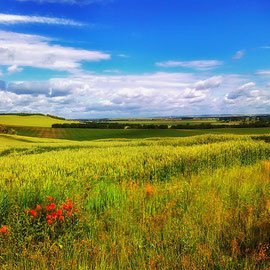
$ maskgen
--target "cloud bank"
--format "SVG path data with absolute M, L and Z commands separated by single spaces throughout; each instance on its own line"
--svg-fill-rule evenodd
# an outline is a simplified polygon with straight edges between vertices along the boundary
M 14 111 L 35 112 L 52 113 L 68 117 L 79 118 L 109 117 L 154 116 L 183 115 L 189 115 L 211 113 L 264 113 L 270 110 L 270 96 L 267 85 L 259 87 L 248 77 L 233 74 L 228 75 L 204 77 L 189 73 L 161 73 L 137 75 L 85 75 L 77 76 L 73 75 L 66 78 L 56 78 L 45 81 L 26 81 L 6 83 L 2 81 L 0 85 L 0 111 Z

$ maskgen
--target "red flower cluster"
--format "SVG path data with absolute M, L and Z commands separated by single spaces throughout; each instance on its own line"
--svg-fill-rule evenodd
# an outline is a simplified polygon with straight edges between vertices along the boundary
M 70 217 L 72 214 L 72 210 L 74 211 L 72 201 L 68 199 L 67 200 L 62 206 L 62 209 L 57 209 L 56 203 L 51 202 L 55 199 L 53 197 L 49 197 L 48 199 L 50 203 L 43 209 L 40 205 L 37 205 L 35 210 L 31 210 L 25 209 L 25 212 L 30 214 L 33 218 L 40 218 L 45 217 L 46 222 L 50 225 L 57 221 L 63 221 L 66 217 Z
M 6 234 L 7 232 L 8 231 L 6 226 L 2 226 L 0 230 L 0 231 L 2 234 Z

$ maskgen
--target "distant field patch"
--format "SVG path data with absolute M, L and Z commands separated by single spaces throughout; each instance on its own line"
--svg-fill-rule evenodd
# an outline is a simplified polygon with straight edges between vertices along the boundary
M 56 119 L 48 116 L 42 115 L 28 115 L 24 116 L 14 115 L 0 115 L 0 124 L 4 125 L 17 126 L 23 126 L 42 127 L 51 127 L 52 124 L 57 124 L 72 123 L 71 121 L 65 120 Z

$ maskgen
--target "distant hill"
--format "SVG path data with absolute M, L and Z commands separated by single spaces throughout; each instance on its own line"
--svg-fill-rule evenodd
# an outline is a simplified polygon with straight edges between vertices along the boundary
M 52 124 L 58 124 L 71 123 L 75 121 L 72 121 L 66 120 L 63 118 L 51 115 L 35 114 L 26 114 L 20 113 L 22 114 L 0 114 L 0 125 L 17 126 L 22 126 L 43 127 L 51 127 Z

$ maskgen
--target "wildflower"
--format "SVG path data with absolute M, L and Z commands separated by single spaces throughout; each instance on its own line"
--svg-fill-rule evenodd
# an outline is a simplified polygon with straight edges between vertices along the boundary
M 52 223 L 53 222 L 49 219 L 48 221 L 47 219 L 47 224 L 51 225 Z
M 28 213 L 29 209 L 24 209 L 24 212 L 27 213 Z
M 51 210 L 55 208 L 57 206 L 53 203 L 47 206 L 46 207 L 47 210 Z
M 31 210 L 30 213 L 33 217 L 37 217 L 37 214 L 35 210 Z
M 3 234 L 7 233 L 7 227 L 6 226 L 2 226 L 2 228 L 0 230 L 1 233 Z
M 60 215 L 61 216 L 63 212 L 61 211 L 63 210 L 58 210 L 56 211 L 57 215 Z
M 147 187 L 146 191 L 146 195 L 149 196 L 154 194 L 154 187 L 152 185 L 148 184 Z
M 62 216 L 63 215 L 59 216 L 59 218 L 57 219 L 62 220 L 65 218 Z
M 69 216 L 71 216 L 72 212 L 70 211 L 68 211 L 67 214 Z
M 37 210 L 41 210 L 41 206 L 39 205 L 37 205 L 36 208 Z
M 48 199 L 50 200 L 48 201 L 52 201 L 54 198 L 50 196 Z
M 151 221 L 154 219 L 151 217 L 148 219 Z
M 52 219 L 52 215 L 47 215 L 47 219 L 49 220 Z

